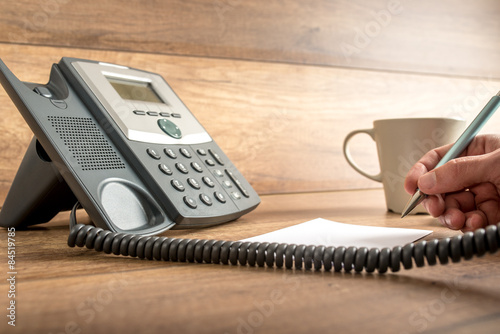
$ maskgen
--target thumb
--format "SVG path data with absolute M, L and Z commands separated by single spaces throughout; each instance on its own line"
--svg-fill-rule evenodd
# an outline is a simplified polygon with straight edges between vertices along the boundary
M 490 173 L 495 171 L 494 166 L 490 166 L 492 162 L 487 159 L 485 155 L 481 156 L 471 156 L 454 159 L 439 167 L 421 176 L 418 181 L 418 186 L 421 191 L 426 194 L 437 194 L 453 192 L 462 190 L 483 182 L 488 181 Z

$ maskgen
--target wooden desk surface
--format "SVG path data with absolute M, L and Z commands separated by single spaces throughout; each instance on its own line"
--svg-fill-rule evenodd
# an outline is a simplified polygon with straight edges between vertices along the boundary
M 344 273 L 203 264 L 193 264 L 149 261 L 103 254 L 84 249 L 74 249 L 66 246 L 68 216 L 65 212 L 52 222 L 26 231 L 16 231 L 16 332 L 23 333 L 238 333 L 297 333 L 352 332 L 415 333 L 419 332 L 442 333 L 496 333 L 500 324 L 500 255 L 490 255 L 457 264 L 420 268 L 388 274 Z M 412 216 L 401 222 L 398 215 L 386 212 L 382 190 L 364 190 L 263 196 L 261 207 L 233 223 L 207 229 L 168 231 L 165 236 L 235 240 L 264 233 L 319 217 L 352 224 L 429 229 L 434 232 L 429 238 L 450 236 L 458 234 L 440 226 L 436 220 L 428 216 Z M 0 283 L 3 314 L 9 286 L 6 282 L 7 269 L 6 230 L 2 229 L 0 246 L 2 279 Z M 8 326 L 4 314 L 0 329 L 3 333 Z

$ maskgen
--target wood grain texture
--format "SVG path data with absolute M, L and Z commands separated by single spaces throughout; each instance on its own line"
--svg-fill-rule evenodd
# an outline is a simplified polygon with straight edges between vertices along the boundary
M 401 73 L 229 60 L 106 51 L 11 45 L 4 43 L 2 59 L 22 81 L 45 83 L 48 79 L 51 64 L 59 61 L 61 55 L 92 59 L 121 64 L 159 73 L 168 81 L 179 96 L 259 193 L 284 193 L 379 187 L 380 185 L 357 174 L 346 162 L 342 152 L 343 139 L 352 130 L 371 127 L 373 120 L 383 118 L 433 116 L 461 117 L 470 121 L 500 86 L 500 80 L 459 78 Z M 0 204 L 4 198 L 32 135 L 7 95 L 0 90 Z M 378 169 L 375 145 L 370 139 L 361 137 L 353 142 L 353 154 L 361 166 L 374 173 Z M 500 116 L 493 116 L 484 131 L 496 131 L 500 124 Z
M 495 333 L 500 323 L 500 295 L 499 291 L 500 258 L 497 254 L 445 266 L 426 267 L 382 275 L 372 274 L 337 273 L 250 267 L 148 261 L 102 254 L 84 249 L 71 249 L 66 246 L 68 217 L 61 215 L 52 222 L 26 231 L 16 231 L 17 330 L 21 332 L 42 333 L 78 332 L 83 333 L 155 333 L 162 331 L 181 333 L 241 333 L 252 332 L 267 333 L 340 332 L 344 333 L 433 332 L 446 333 Z M 263 196 L 261 207 L 235 222 L 207 229 L 167 231 L 162 235 L 183 238 L 215 238 L 227 240 L 238 240 L 320 217 L 353 224 L 426 229 L 434 231 L 432 237 L 444 238 L 459 234 L 440 226 L 436 220 L 426 216 L 410 216 L 402 223 L 398 215 L 385 212 L 382 190 L 364 190 L 334 192 Z M 5 260 L 6 242 L 1 242 L 0 257 Z M 0 287 L 1 295 L 6 297 L 7 283 L 1 282 Z M 0 266 L 2 273 L 7 272 L 6 261 L 2 260 Z M 6 231 L 0 230 L 0 238 L 5 241 Z M 3 320 L 0 329 L 4 333 L 7 326 Z
M 498 59 L 500 55 L 500 24 L 497 19 L 500 14 L 500 3 L 495 0 L 483 0 L 468 2 L 458 0 L 432 1 L 387 0 L 365 1 L 361 0 L 265 1 L 220 0 L 208 1 L 145 1 L 131 0 L 124 5 L 120 0 L 100 1 L 53 0 L 35 3 L 27 0 L 3 2 L 0 14 L 0 42 L 75 47 L 108 50 L 126 50 L 152 53 L 175 54 L 354 67 L 500 78 Z

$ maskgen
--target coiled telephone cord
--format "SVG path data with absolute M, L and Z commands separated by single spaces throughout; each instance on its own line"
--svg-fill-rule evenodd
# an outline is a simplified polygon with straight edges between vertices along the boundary
M 493 253 L 497 251 L 500 243 L 500 224 L 490 226 L 450 238 L 429 240 L 383 249 L 360 247 L 335 247 L 296 245 L 295 244 L 191 239 L 184 239 L 116 233 L 89 225 L 76 224 L 76 210 L 79 206 L 78 202 L 71 212 L 68 245 L 72 247 L 85 247 L 109 254 L 128 256 L 151 260 L 240 265 L 285 268 L 324 270 L 367 272 L 374 272 L 375 268 L 380 273 L 385 273 L 390 268 L 393 273 L 403 268 L 410 269 L 414 266 L 435 265 L 438 261 L 443 265 L 449 262 L 459 262 L 462 258 L 466 260 L 471 259 L 474 255 L 481 256 L 488 252 Z

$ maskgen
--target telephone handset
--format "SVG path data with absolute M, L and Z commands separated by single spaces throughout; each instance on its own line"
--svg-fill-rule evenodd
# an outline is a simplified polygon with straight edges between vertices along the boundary
M 123 66 L 81 59 L 64 58 L 58 63 L 53 65 L 48 84 L 44 85 L 20 82 L 0 59 L 0 81 L 34 133 L 34 138 L 26 153 L 0 214 L 0 227 L 18 227 L 47 222 L 60 210 L 70 210 L 77 199 L 97 226 L 114 232 L 153 235 L 171 228 L 184 228 L 208 226 L 231 221 L 252 210 L 261 202 L 258 195 L 202 126 L 160 75 Z
M 389 268 L 394 272 L 406 268 L 448 263 L 496 252 L 500 244 L 500 224 L 491 226 L 451 238 L 437 239 L 388 248 L 344 247 L 213 240 L 183 239 L 153 236 L 171 228 L 201 227 L 231 221 L 254 209 L 261 202 L 257 194 L 167 84 L 159 75 L 122 66 L 80 59 L 62 58 L 59 63 L 53 65 L 49 83 L 45 85 L 20 82 L 0 59 L 0 81 L 35 134 L 18 171 L 0 214 L 0 227 L 20 227 L 47 222 L 60 211 L 71 209 L 68 244 L 113 254 L 154 260 L 295 268 L 300 269 L 361 271 L 385 273 Z M 76 210 L 82 205 L 97 226 L 76 224 Z

